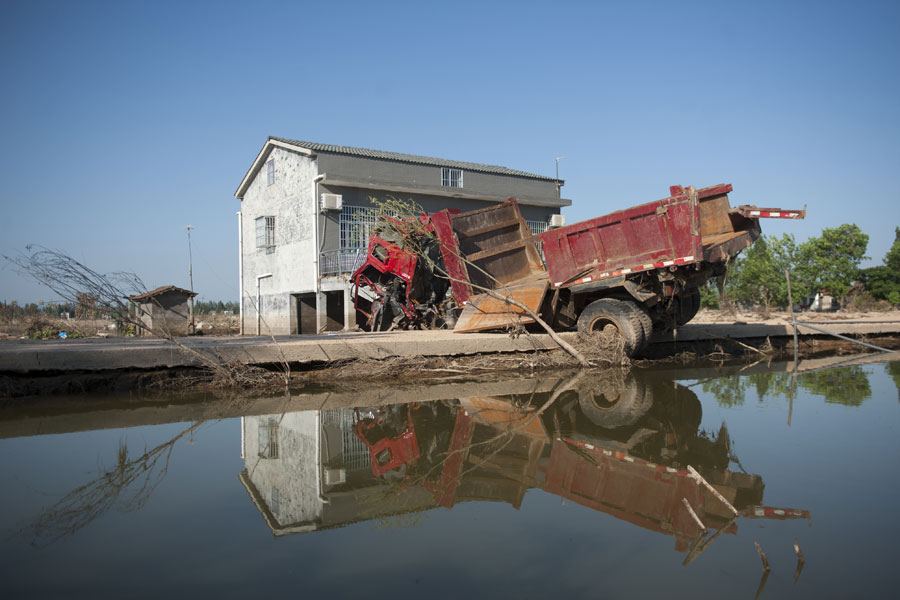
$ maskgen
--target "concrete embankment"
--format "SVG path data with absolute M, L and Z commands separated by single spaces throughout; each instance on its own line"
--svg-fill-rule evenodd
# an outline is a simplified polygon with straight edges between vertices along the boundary
M 379 333 L 360 332 L 307 336 L 247 337 L 203 337 L 179 338 L 179 343 L 202 353 L 210 353 L 223 360 L 252 365 L 261 365 L 285 362 L 296 364 L 330 363 L 357 359 L 412 358 L 521 352 L 552 349 L 557 347 L 547 334 L 536 334 L 513 336 L 500 333 L 456 334 L 450 331 L 400 331 Z M 0 342 L 0 372 L 27 373 L 137 369 L 153 369 L 200 366 L 198 358 L 166 340 L 145 338 L 41 341 L 17 340 Z M 785 339 L 794 335 L 789 324 L 753 323 L 715 324 L 688 324 L 677 331 L 654 335 L 650 347 L 722 340 Z M 837 321 L 819 327 L 833 333 L 852 336 L 900 335 L 900 322 L 843 323 Z M 825 335 L 809 329 L 800 329 L 803 339 Z M 563 338 L 571 338 L 575 333 L 563 333 Z
M 400 381 L 390 384 L 346 383 L 336 386 L 307 386 L 292 391 L 226 399 L 206 393 L 174 397 L 165 393 L 86 395 L 73 402 L 67 397 L 44 397 L 38 402 L 26 402 L 0 410 L 0 439 L 182 422 L 192 422 L 257 415 L 281 414 L 295 411 L 341 409 L 398 403 L 421 402 L 491 396 L 508 397 L 515 394 L 530 398 L 562 389 L 579 372 L 570 370 L 555 373 L 500 375 L 453 381 Z M 796 371 L 792 361 L 760 361 L 754 364 L 741 363 L 687 368 L 683 365 L 659 364 L 640 369 L 639 377 L 645 381 L 652 379 L 665 381 L 700 380 L 730 376 Z M 866 355 L 834 356 L 802 360 L 795 368 L 799 374 L 848 365 L 860 365 L 900 359 L 900 353 L 875 353 Z

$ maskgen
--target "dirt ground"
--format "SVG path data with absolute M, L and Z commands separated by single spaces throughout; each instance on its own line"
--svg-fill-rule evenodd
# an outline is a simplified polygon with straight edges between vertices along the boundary
M 787 311 L 772 311 L 766 314 L 759 310 L 730 312 L 722 310 L 711 310 L 703 309 L 689 322 L 693 324 L 710 324 L 747 323 L 770 324 L 784 324 L 789 322 L 790 316 Z M 878 311 L 869 311 L 865 312 L 840 310 L 832 312 L 799 312 L 794 314 L 798 321 L 862 321 L 873 322 L 882 320 L 887 321 L 900 321 L 900 310 Z
M 108 319 L 74 319 L 52 318 L 44 316 L 33 316 L 0 322 L 0 340 L 26 338 L 37 339 L 58 337 L 60 332 L 64 332 L 71 337 L 100 338 L 128 336 L 127 329 L 124 331 L 117 329 L 115 321 Z M 239 333 L 239 317 L 235 315 L 211 314 L 196 314 L 197 334 L 210 336 L 235 335 Z

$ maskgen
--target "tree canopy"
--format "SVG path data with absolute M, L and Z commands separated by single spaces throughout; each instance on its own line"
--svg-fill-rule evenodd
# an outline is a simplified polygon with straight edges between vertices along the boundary
M 869 237 L 854 224 L 843 224 L 838 227 L 824 229 L 820 235 L 798 245 L 793 235 L 785 234 L 780 237 L 760 236 L 756 243 L 736 258 L 729 271 L 725 291 L 734 300 L 744 303 L 760 303 L 769 308 L 774 305 L 786 306 L 788 302 L 787 285 L 784 270 L 790 270 L 792 293 L 795 302 L 821 290 L 826 290 L 843 302 L 853 283 L 861 278 L 860 262 L 864 260 Z M 900 243 L 895 242 L 896 260 L 900 266 Z
M 860 279 L 869 293 L 876 299 L 889 301 L 895 305 L 900 304 L 900 227 L 896 227 L 895 232 L 895 239 L 892 246 L 884 256 L 883 265 L 876 266 L 861 270 Z

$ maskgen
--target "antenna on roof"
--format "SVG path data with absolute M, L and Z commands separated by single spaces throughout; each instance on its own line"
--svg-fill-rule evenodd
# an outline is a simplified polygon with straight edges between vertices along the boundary
M 559 199 L 561 196 L 561 187 L 559 181 L 559 162 L 566 157 L 556 157 L 556 185 L 558 197 Z

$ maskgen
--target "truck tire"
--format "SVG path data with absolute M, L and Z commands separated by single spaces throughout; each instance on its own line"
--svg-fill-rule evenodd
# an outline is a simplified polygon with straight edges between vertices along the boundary
M 686 292 L 681 296 L 680 301 L 677 305 L 677 310 L 675 319 L 678 326 L 682 326 L 691 320 L 696 315 L 700 308 L 701 300 L 701 295 L 699 289 L 695 288 Z
M 635 305 L 638 309 L 638 316 L 640 320 L 644 336 L 644 342 L 641 347 L 643 348 L 650 340 L 654 326 L 653 321 L 647 309 L 642 305 L 637 304 Z
M 648 412 L 653 403 L 653 398 L 642 383 L 629 373 L 623 376 L 612 377 L 579 389 L 579 407 L 587 419 L 595 425 L 608 429 L 632 425 Z
M 613 327 L 624 340 L 624 349 L 627 356 L 632 357 L 642 348 L 646 341 L 642 320 L 643 308 L 632 302 L 611 298 L 603 298 L 593 302 L 586 307 L 578 317 L 577 326 L 579 332 L 587 333 L 604 331 L 608 327 Z

